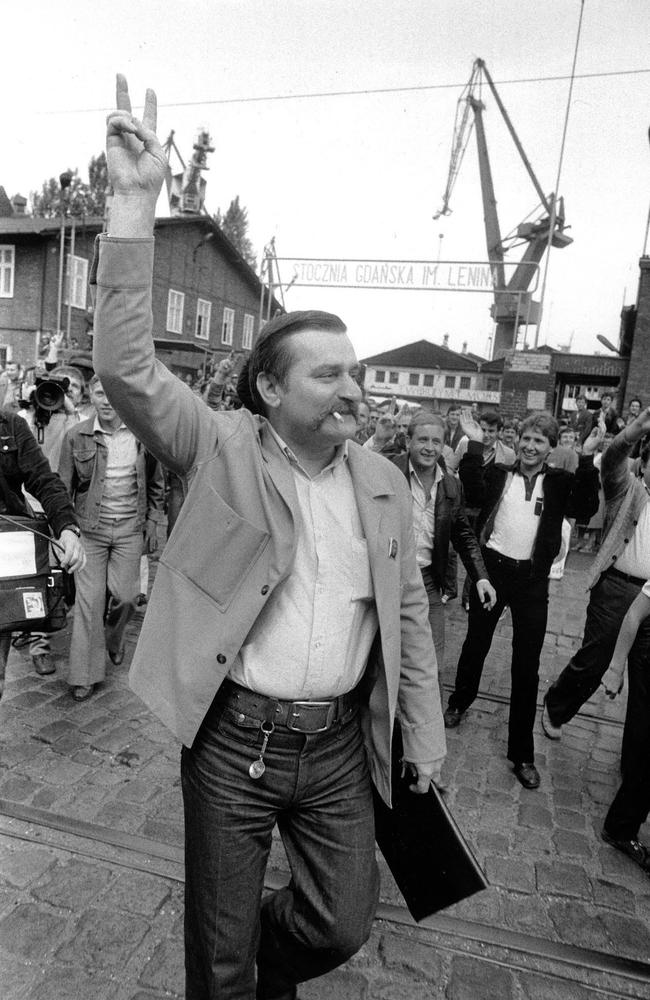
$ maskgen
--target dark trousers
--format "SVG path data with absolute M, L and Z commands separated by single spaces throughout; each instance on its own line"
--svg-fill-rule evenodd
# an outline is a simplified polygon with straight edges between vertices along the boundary
M 587 612 L 582 645 L 546 693 L 546 704 L 551 721 L 556 725 L 563 725 L 572 719 L 582 706 L 597 689 L 612 657 L 623 618 L 640 589 L 639 585 L 607 573 L 602 575 L 591 591 Z
M 507 756 L 513 763 L 534 762 L 533 728 L 535 719 L 540 655 L 546 631 L 548 603 L 548 581 L 546 577 L 532 576 L 530 562 L 520 563 L 502 556 L 488 548 L 483 548 L 483 555 L 490 580 L 497 593 L 497 602 L 491 611 L 486 611 L 480 601 L 475 587 L 470 590 L 468 630 L 458 663 L 454 691 L 449 700 L 449 707 L 464 711 L 471 705 L 478 693 L 484 663 L 490 648 L 494 632 L 504 607 L 510 606 L 513 629 L 511 672 L 511 693 L 509 719 Z
M 606 816 L 604 827 L 613 837 L 623 839 L 637 839 L 640 828 L 646 820 L 650 811 L 650 616 L 641 625 L 634 644 L 628 656 L 628 699 L 622 746 L 621 762 L 622 782 Z
M 371 787 L 357 709 L 322 733 L 302 734 L 278 725 L 271 734 L 264 756 L 265 774 L 255 781 L 249 776 L 249 765 L 259 757 L 262 741 L 261 722 L 220 703 L 218 695 L 191 749 L 183 748 L 181 772 L 185 811 L 186 908 L 185 913 L 186 1000 L 250 1000 L 293 995 L 296 983 L 324 974 L 350 958 L 369 937 L 378 897 Z M 264 875 L 277 821 L 291 871 L 289 886 L 262 898 Z

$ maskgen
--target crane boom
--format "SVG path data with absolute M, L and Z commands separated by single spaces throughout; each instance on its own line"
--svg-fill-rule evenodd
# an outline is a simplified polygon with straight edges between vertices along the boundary
M 494 266 L 494 302 L 490 310 L 496 326 L 493 342 L 493 357 L 500 357 L 515 347 L 519 326 L 538 323 L 540 305 L 533 301 L 529 291 L 544 252 L 550 244 L 561 249 L 573 241 L 566 233 L 563 200 L 544 193 L 492 79 L 482 58 L 473 63 L 471 78 L 458 100 L 450 167 L 442 207 L 434 218 L 450 214 L 449 202 L 473 128 L 476 134 L 488 259 Z M 480 90 L 483 77 L 486 81 L 540 201 L 542 216 L 535 221 L 522 223 L 517 228 L 517 238 L 528 246 L 508 282 L 505 277 L 505 249 L 501 234 L 483 116 L 485 105 L 481 99 Z

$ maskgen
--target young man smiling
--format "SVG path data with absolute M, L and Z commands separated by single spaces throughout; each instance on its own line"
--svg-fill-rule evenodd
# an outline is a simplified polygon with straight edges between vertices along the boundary
M 470 578 L 476 587 L 477 594 L 483 606 L 489 609 L 497 597 L 489 581 L 476 536 L 470 525 L 465 512 L 462 488 L 458 479 L 446 471 L 442 457 L 445 446 L 445 423 L 443 418 L 431 412 L 423 411 L 412 417 L 407 434 L 407 453 L 391 459 L 406 476 L 413 498 L 413 517 L 416 546 L 416 556 L 429 601 L 429 619 L 441 678 L 444 659 L 445 639 L 445 627 L 443 593 L 448 562 L 450 542 L 461 557 Z
M 599 440 L 597 429 L 585 443 L 576 475 L 548 467 L 545 461 L 557 443 L 559 425 L 549 413 L 536 413 L 523 420 L 516 461 L 510 468 L 497 464 L 482 466 L 484 435 L 479 425 L 463 420 L 470 441 L 459 471 L 469 504 L 480 509 L 476 525 L 487 570 L 497 596 L 492 609 L 485 611 L 476 592 L 470 594 L 468 630 L 458 663 L 455 686 L 445 713 L 445 726 L 455 728 L 477 695 L 482 672 L 495 629 L 504 607 L 510 606 L 513 629 L 510 706 L 507 755 L 522 786 L 536 789 L 541 781 L 534 763 L 533 729 L 536 710 L 539 662 L 547 624 L 548 574 L 560 545 L 563 516 L 590 517 L 598 505 L 598 475 L 591 459 Z

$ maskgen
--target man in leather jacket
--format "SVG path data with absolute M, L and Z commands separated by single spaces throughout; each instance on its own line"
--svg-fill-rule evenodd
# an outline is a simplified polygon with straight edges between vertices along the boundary
M 32 514 L 22 491 L 23 486 L 41 503 L 58 544 L 56 550 L 61 566 L 71 572 L 81 569 L 85 562 L 84 548 L 81 542 L 78 521 L 70 498 L 59 476 L 51 470 L 48 462 L 24 420 L 15 414 L 0 410 L 0 515 L 27 517 Z M 0 695 L 3 688 L 6 664 L 12 633 L 2 633 L 0 637 Z

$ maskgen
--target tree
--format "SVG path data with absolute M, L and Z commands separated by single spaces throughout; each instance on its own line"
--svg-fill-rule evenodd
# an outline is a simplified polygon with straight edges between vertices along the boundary
M 230 203 L 224 216 L 218 208 L 214 220 L 223 232 L 252 268 L 256 270 L 256 255 L 252 244 L 247 234 L 249 225 L 247 210 L 241 206 L 238 194 Z
M 70 171 L 71 181 L 63 196 L 66 215 L 78 217 L 83 216 L 104 216 L 108 178 L 105 152 L 101 152 L 98 156 L 92 157 L 88 165 L 89 183 L 82 181 L 77 170 Z M 61 212 L 62 189 L 59 178 L 52 177 L 42 183 L 41 192 L 31 192 L 32 215 L 50 218 L 59 216 Z

